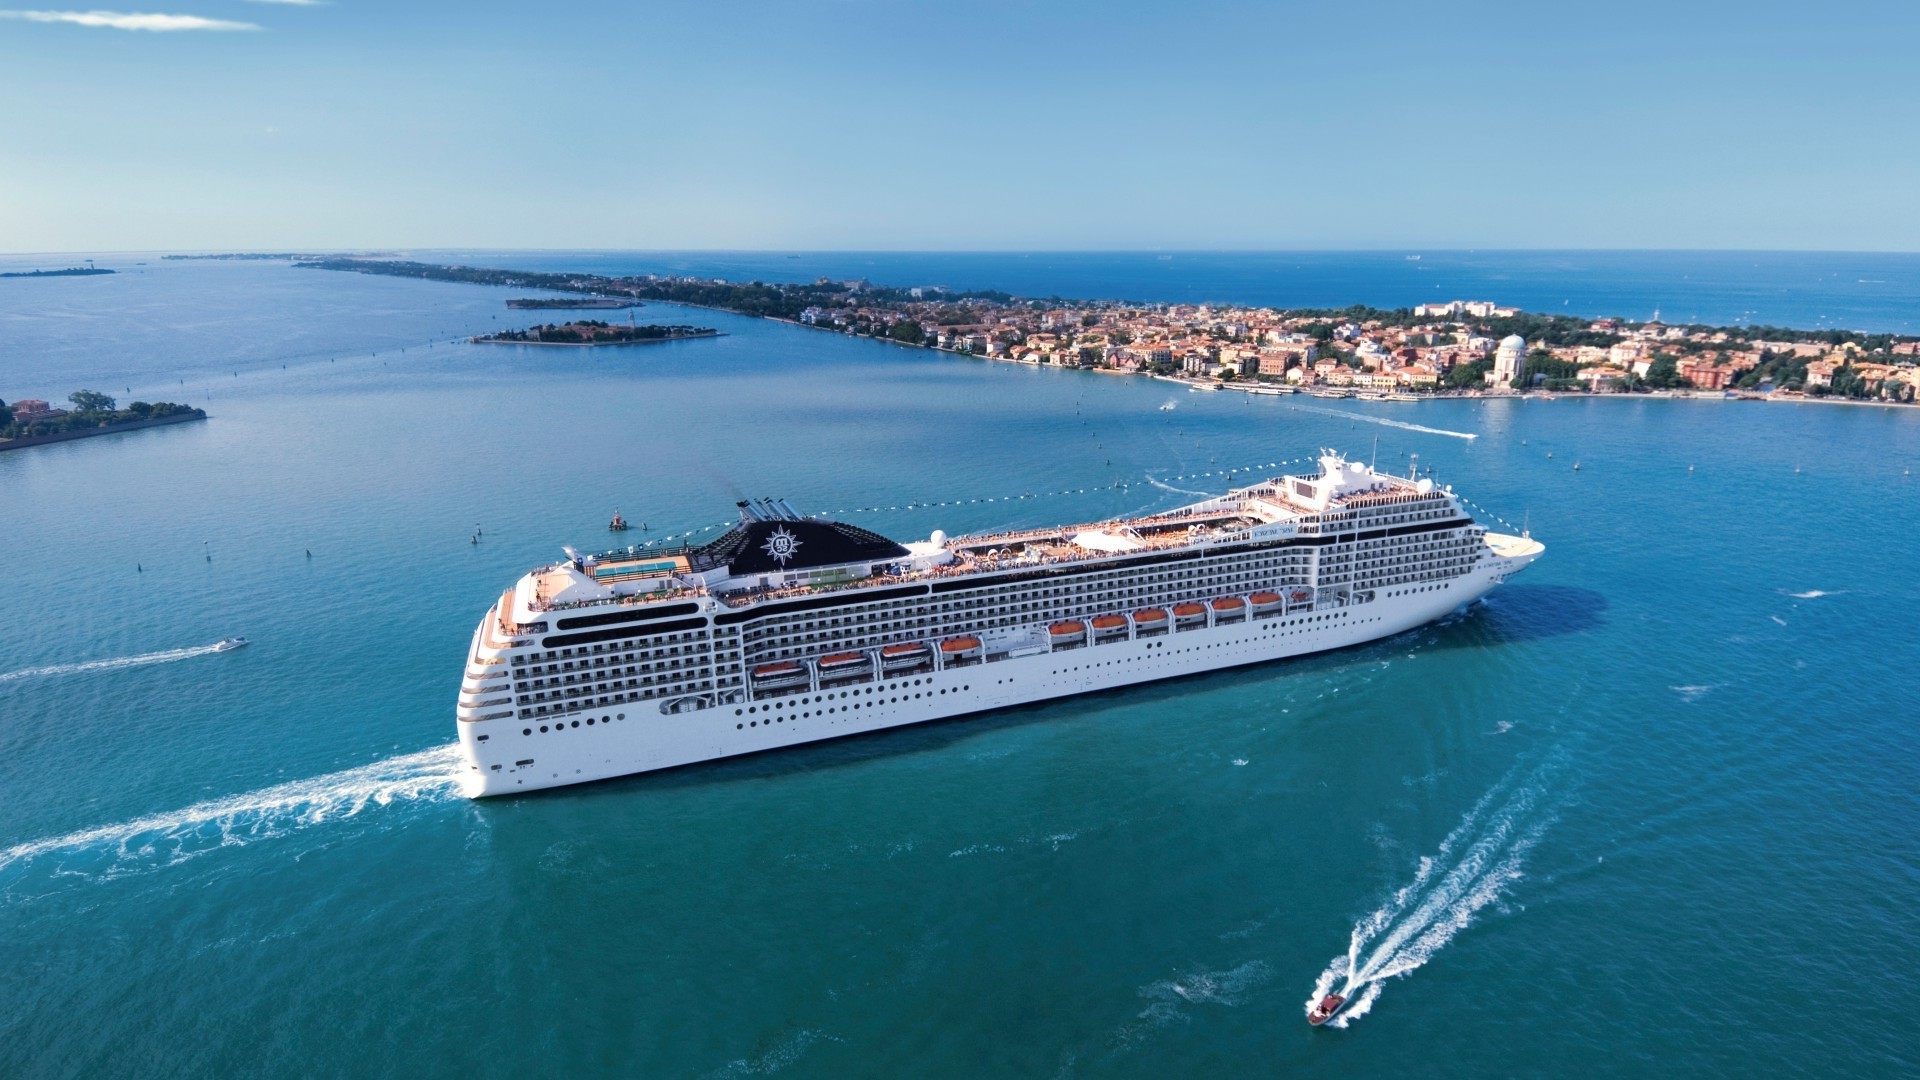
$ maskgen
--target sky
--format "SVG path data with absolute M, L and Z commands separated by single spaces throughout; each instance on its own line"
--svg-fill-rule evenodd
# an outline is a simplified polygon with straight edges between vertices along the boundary
M 1589 2 L 1102 2 L 701 0 L 691 3 L 380 0 L 84 0 L 123 8 L 49 7 L 64 0 L 0 0 L 0 251 L 297 250 L 430 247 L 823 250 L 1142 250 L 1450 248 L 1686 248 L 1920 251 L 1920 3 L 1689 0 Z

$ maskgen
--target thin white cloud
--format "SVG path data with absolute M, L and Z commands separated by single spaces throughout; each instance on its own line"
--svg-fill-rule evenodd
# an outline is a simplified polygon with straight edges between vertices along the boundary
M 187 15 L 124 13 L 108 11 L 85 11 L 0 10 L 0 18 L 12 19 L 43 23 L 61 23 L 133 31 L 165 32 L 198 30 L 207 31 L 256 31 L 262 28 L 252 23 Z
M 247 2 L 291 6 L 324 6 L 329 0 L 247 0 Z

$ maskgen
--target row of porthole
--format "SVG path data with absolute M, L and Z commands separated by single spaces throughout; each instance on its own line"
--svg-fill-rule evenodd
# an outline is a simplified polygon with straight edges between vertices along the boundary
M 919 699 L 924 693 L 914 693 L 910 699 L 903 696 L 886 699 L 872 703 L 856 702 L 850 705 L 831 707 L 821 710 L 823 716 L 839 711 L 857 710 L 868 704 L 896 704 L 904 700 Z M 777 716 L 770 719 L 748 721 L 736 724 L 736 730 L 743 730 L 748 727 L 756 727 L 763 723 L 784 723 L 784 717 Z M 956 694 L 970 689 L 970 685 L 964 685 L 951 691 Z M 811 718 L 812 712 L 803 712 L 799 718 L 806 719 Z M 942 688 L 936 692 L 940 695 L 946 695 L 950 690 Z M 933 696 L 934 692 L 930 690 L 925 692 L 924 696 Z M 742 715 L 741 710 L 736 710 L 736 715 Z
M 554 731 L 561 731 L 569 727 L 580 728 L 582 721 L 574 720 L 570 725 L 564 721 L 549 725 L 543 724 L 538 729 L 540 733 L 548 733 L 550 729 Z M 625 713 L 619 713 L 613 716 L 602 716 L 598 718 L 599 723 L 608 724 L 616 720 L 625 720 Z M 596 724 L 595 718 L 589 717 L 583 722 L 590 727 Z M 523 728 L 523 736 L 529 736 L 534 733 L 532 727 Z

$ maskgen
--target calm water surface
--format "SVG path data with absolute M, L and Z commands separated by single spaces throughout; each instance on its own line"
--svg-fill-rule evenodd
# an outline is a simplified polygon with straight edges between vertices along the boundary
M 1164 383 L 975 362 L 708 312 L 649 307 L 643 317 L 718 325 L 725 339 L 592 352 L 446 344 L 509 320 L 500 291 L 239 264 L 152 264 L 141 273 L 0 289 L 0 395 L 54 397 L 79 386 L 210 404 L 212 421 L 0 454 L 0 552 L 10 584 L 0 644 L 0 1076 L 261 1075 L 1116 1076 L 1410 1073 L 1880 1076 L 1914 1072 L 1920 937 L 1909 912 L 1920 878 L 1920 757 L 1913 752 L 1914 582 L 1900 556 L 1916 529 L 1920 416 L 1881 408 L 1616 400 L 1368 405 L 1178 392 Z M 453 794 L 452 703 L 472 627 L 500 587 L 565 544 L 599 545 L 613 508 L 661 533 L 720 524 L 737 497 L 770 494 L 905 538 L 1163 508 L 1323 445 L 1434 470 L 1491 517 L 1529 526 L 1548 555 L 1489 601 L 1427 628 L 1355 650 L 509 801 L 469 803 Z M 1309 1031 L 1302 1005 L 1357 938 L 1356 962 L 1394 976 L 1346 1031 Z M 235 633 L 255 643 L 229 655 L 205 647 Z

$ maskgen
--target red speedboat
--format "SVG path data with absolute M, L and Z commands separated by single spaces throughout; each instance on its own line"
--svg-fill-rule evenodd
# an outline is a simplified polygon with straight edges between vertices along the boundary
M 1310 1025 L 1317 1026 L 1324 1024 L 1334 1016 L 1346 1003 L 1348 999 L 1343 995 L 1336 993 L 1329 993 L 1316 1005 L 1310 1011 L 1307 1018 Z

